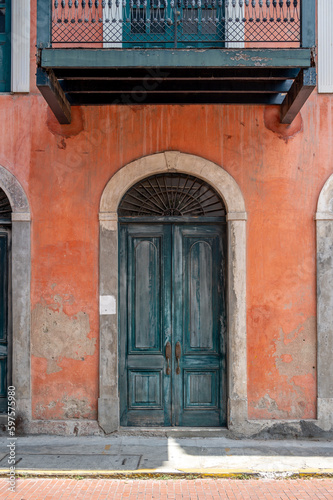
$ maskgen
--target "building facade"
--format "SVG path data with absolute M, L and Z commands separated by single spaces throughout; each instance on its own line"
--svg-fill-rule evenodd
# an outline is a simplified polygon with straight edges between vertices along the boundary
M 1 382 L 1 422 L 6 423 L 6 387 L 15 385 L 19 427 L 29 433 L 98 434 L 115 432 L 124 427 L 214 427 L 236 436 L 281 436 L 331 437 L 333 426 L 333 139 L 332 7 L 327 1 L 277 2 L 211 2 L 206 7 L 164 3 L 138 4 L 58 2 L 5 2 L 0 7 L 2 73 L 0 90 L 1 138 L 0 150 Z M 282 34 L 272 29 L 282 23 L 286 26 Z

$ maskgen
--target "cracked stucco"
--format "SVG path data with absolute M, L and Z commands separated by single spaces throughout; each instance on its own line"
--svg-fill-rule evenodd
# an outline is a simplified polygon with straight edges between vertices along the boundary
M 300 376 L 311 374 L 315 372 L 316 362 L 316 354 L 313 348 L 313 344 L 316 327 L 316 321 L 315 317 L 309 317 L 306 321 L 290 332 L 284 332 L 281 327 L 279 339 L 275 341 L 276 348 L 275 357 L 275 363 L 280 375 L 285 375 L 290 381 L 295 375 Z
M 37 304 L 32 312 L 32 354 L 37 357 L 43 358 L 47 360 L 47 375 L 63 370 L 59 364 L 63 358 L 68 358 L 76 360 L 84 360 L 85 355 L 93 355 L 95 351 L 95 347 L 96 339 L 87 337 L 90 332 L 89 316 L 86 312 L 81 311 L 72 316 L 67 315 L 64 311 L 61 299 L 57 298 L 54 304 L 47 304 L 43 302 Z

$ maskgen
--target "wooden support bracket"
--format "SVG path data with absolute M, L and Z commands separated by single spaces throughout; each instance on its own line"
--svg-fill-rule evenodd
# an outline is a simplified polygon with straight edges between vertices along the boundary
M 301 69 L 293 84 L 284 99 L 281 105 L 281 123 L 290 125 L 316 86 L 316 67 L 311 67 L 307 69 Z
M 65 94 L 52 70 L 45 70 L 41 68 L 37 68 L 37 87 L 50 107 L 60 124 L 67 124 L 71 123 L 71 106 Z

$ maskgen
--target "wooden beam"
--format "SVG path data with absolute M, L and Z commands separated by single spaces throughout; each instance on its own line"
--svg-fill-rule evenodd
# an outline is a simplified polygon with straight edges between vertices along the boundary
M 280 105 L 283 99 L 280 94 L 230 94 L 209 92 L 204 94 L 199 92 L 178 93 L 166 94 L 168 93 L 152 94 L 138 91 L 136 94 L 121 92 L 114 94 L 70 94 L 72 106 L 77 105 L 84 105 L 89 106 L 96 105 L 100 106 L 107 105 L 133 105 L 154 104 L 158 105 L 179 104 L 191 104 L 195 105 L 206 104 L 243 104 L 247 105 L 264 104 L 271 104 Z
M 71 48 L 63 49 L 56 49 L 43 49 L 41 55 L 41 67 L 46 68 L 126 68 L 142 68 L 146 69 L 153 68 L 186 68 L 190 67 L 205 68 L 228 68 L 306 68 L 311 66 L 311 49 L 221 49 L 162 49 L 85 49 Z
M 313 67 L 306 70 L 301 70 L 283 101 L 281 105 L 281 123 L 290 125 L 316 86 L 316 69 Z
M 39 90 L 50 107 L 52 111 L 58 120 L 62 124 L 67 124 L 71 123 L 71 107 L 69 102 L 64 92 L 54 74 L 52 70 L 46 71 L 40 68 L 37 68 L 37 86 Z
M 91 94 L 105 93 L 103 94 L 124 92 L 137 94 L 141 90 L 147 93 L 185 93 L 192 92 L 205 93 L 209 92 L 220 93 L 242 93 L 247 94 L 252 93 L 261 94 L 272 93 L 270 94 L 284 93 L 288 92 L 292 85 L 293 80 L 286 80 L 281 82 L 259 81 L 252 82 L 236 80 L 210 81 L 200 79 L 187 81 L 169 81 L 165 80 L 161 81 L 148 81 L 145 79 L 137 79 L 133 81 L 79 81 L 65 80 L 61 82 L 61 86 L 66 93 L 84 93 Z
M 273 81 L 281 81 L 289 79 L 295 79 L 299 72 L 299 68 L 291 68 L 287 69 L 281 68 L 218 68 L 170 68 L 166 69 L 162 67 L 160 68 L 150 68 L 147 72 L 147 68 L 92 68 L 88 69 L 84 68 L 54 68 L 54 73 L 58 79 L 86 81 L 92 80 L 109 81 L 125 80 L 129 81 L 141 79 L 145 79 L 145 81 L 159 81 L 181 80 L 185 81 L 196 80 L 219 80 L 254 81 L 258 80 Z

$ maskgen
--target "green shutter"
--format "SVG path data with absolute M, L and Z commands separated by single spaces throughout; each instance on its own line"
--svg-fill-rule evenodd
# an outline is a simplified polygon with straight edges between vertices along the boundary
M 9 92 L 11 89 L 10 81 L 11 82 L 11 0 L 5 0 L 0 2 L 0 92 Z

